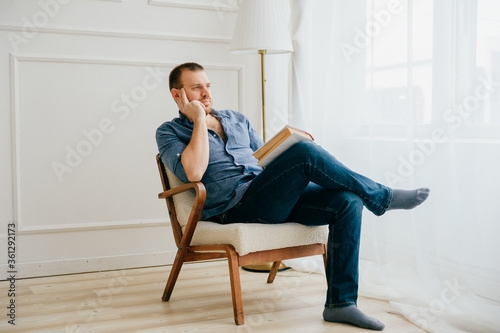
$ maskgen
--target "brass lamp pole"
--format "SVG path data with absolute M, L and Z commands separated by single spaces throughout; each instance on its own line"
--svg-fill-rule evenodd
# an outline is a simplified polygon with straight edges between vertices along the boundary
M 263 141 L 266 142 L 266 126 L 265 105 L 265 70 L 264 57 L 267 52 L 266 50 L 259 50 L 258 53 L 260 54 L 261 62 L 261 79 L 262 99 L 262 125 Z

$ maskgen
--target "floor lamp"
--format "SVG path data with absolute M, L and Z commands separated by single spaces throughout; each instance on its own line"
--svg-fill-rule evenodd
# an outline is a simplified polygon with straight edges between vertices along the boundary
M 259 54 L 261 63 L 261 81 L 262 115 L 262 132 L 263 140 L 266 141 L 266 124 L 265 101 L 265 71 L 264 60 L 266 54 L 276 54 L 293 52 L 292 42 L 284 12 L 285 4 L 282 0 L 242 0 L 239 9 L 231 46 L 231 52 L 241 54 Z M 251 271 L 268 272 L 273 263 L 263 263 L 259 265 L 253 265 L 243 266 L 244 269 Z M 287 269 L 282 263 L 280 270 Z

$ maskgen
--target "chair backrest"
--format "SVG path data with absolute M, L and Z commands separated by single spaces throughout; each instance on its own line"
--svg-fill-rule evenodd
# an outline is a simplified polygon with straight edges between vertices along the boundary
M 196 196 L 194 190 L 190 190 L 176 195 L 172 197 L 172 205 L 168 205 L 168 199 L 167 204 L 170 214 L 172 224 L 178 223 L 181 228 L 184 228 L 187 224 Z M 181 181 L 169 170 L 165 166 L 157 154 L 157 161 L 164 191 L 186 184 Z
M 173 199 L 178 221 L 181 227 L 184 228 L 187 224 L 195 198 L 195 190 L 184 192 L 174 196 Z M 171 171 L 166 168 L 167 176 L 172 189 L 183 184 Z

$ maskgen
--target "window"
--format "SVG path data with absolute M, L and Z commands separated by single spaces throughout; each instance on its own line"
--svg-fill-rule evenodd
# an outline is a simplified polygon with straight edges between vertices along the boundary
M 406 135 L 405 127 L 411 127 L 418 133 L 419 128 L 440 126 L 452 129 L 456 137 L 492 138 L 498 137 L 500 124 L 500 1 L 493 0 L 461 1 L 445 1 L 423 0 L 393 1 L 367 0 L 367 20 L 364 35 L 367 41 L 365 83 L 367 102 L 363 121 L 371 128 L 371 134 L 392 132 L 396 135 Z

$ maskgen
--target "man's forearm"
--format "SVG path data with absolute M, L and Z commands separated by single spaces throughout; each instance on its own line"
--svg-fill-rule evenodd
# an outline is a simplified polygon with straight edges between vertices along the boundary
M 192 135 L 190 142 L 186 147 L 181 156 L 181 162 L 184 168 L 185 173 L 189 181 L 194 182 L 201 180 L 205 172 L 208 165 L 209 155 L 209 146 L 206 121 L 203 119 L 195 122 L 194 125 Z

